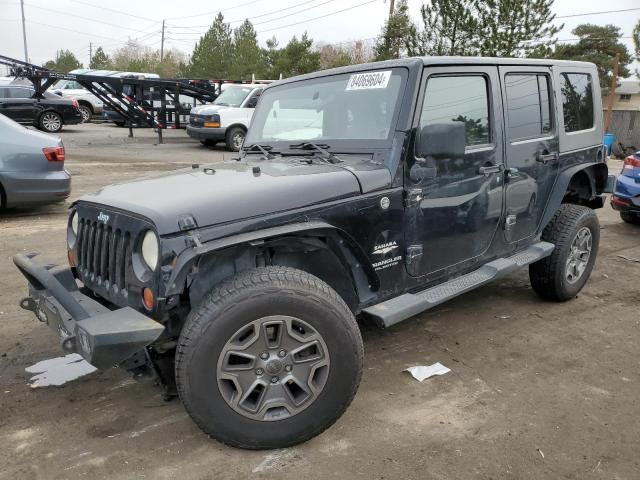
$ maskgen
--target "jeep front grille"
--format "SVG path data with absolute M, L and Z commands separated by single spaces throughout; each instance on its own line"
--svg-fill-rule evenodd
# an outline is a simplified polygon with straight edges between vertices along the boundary
M 117 293 L 125 288 L 129 263 L 132 252 L 132 237 L 130 233 L 103 223 L 86 219 L 79 219 L 77 250 L 77 268 L 80 278 L 85 284 L 99 286 Z

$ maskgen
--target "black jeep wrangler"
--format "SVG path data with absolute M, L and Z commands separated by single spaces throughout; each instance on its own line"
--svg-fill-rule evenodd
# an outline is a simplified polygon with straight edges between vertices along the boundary
M 53 269 L 33 261 L 33 255 L 16 255 L 14 261 L 29 282 L 29 295 L 20 304 L 56 330 L 66 351 L 77 352 L 99 369 L 118 364 L 135 371 L 151 370 L 167 389 L 177 391 L 187 411 L 204 432 L 228 444 L 246 448 L 272 448 L 293 445 L 320 433 L 340 417 L 355 395 L 362 374 L 363 345 L 355 317 L 368 317 L 386 328 L 481 285 L 528 265 L 532 287 L 545 300 L 564 301 L 575 297 L 590 276 L 599 246 L 599 223 L 592 209 L 601 207 L 609 182 L 603 147 L 601 98 L 596 67 L 587 63 L 532 60 L 433 57 L 405 59 L 323 71 L 274 83 L 264 90 L 238 159 L 106 187 L 77 201 L 71 208 L 67 233 L 69 269 Z

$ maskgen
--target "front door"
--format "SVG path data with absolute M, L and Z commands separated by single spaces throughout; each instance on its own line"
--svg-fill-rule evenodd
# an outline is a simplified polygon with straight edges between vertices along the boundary
M 506 153 L 506 221 L 505 234 L 510 242 L 525 241 L 535 233 L 541 221 L 545 204 L 555 181 L 558 171 L 559 146 L 553 97 L 553 79 L 550 67 L 531 67 L 501 66 L 500 73 L 504 94 Z
M 415 125 L 417 132 L 414 148 L 405 169 L 405 237 L 407 249 L 405 256 L 408 273 L 413 276 L 438 275 L 470 266 L 480 261 L 491 245 L 503 215 L 503 190 L 504 166 L 502 150 L 502 108 L 497 67 L 466 67 L 426 68 Z

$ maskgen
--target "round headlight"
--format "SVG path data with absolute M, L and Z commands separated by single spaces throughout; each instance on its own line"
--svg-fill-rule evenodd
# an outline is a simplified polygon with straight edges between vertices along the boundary
M 71 229 L 74 235 L 77 235 L 78 231 L 78 216 L 76 211 L 75 210 L 72 214 L 71 223 L 70 221 Z
M 145 233 L 142 243 L 141 250 L 142 257 L 147 265 L 151 270 L 155 271 L 158 261 L 158 254 L 159 248 L 158 239 L 156 235 L 153 231 L 149 230 Z

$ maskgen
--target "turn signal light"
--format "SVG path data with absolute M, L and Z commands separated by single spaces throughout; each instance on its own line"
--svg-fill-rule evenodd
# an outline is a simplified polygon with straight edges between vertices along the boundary
M 155 301 L 154 295 L 151 289 L 147 288 L 144 288 L 143 293 L 143 303 L 146 309 L 150 311 L 153 310 L 154 305 Z
M 63 146 L 59 147 L 49 147 L 43 148 L 44 155 L 48 161 L 56 162 L 57 161 L 63 162 L 65 159 L 65 150 Z
M 220 127 L 220 123 L 218 122 L 204 122 L 204 125 L 202 125 L 206 128 L 218 128 Z
M 624 168 L 636 168 L 640 167 L 640 156 L 632 155 L 628 155 L 624 160 Z

